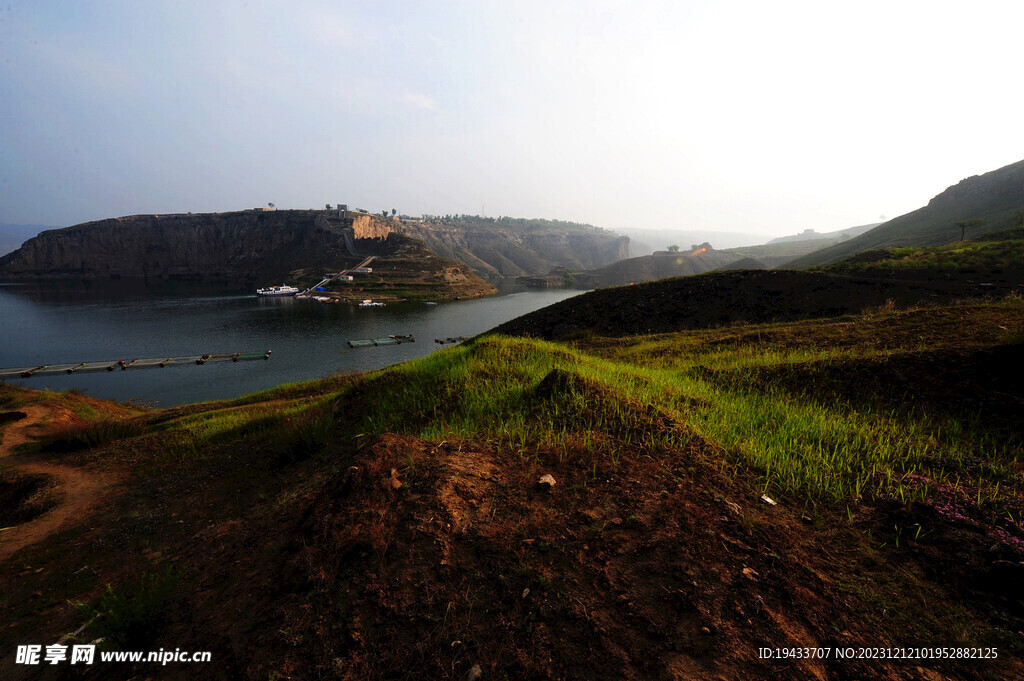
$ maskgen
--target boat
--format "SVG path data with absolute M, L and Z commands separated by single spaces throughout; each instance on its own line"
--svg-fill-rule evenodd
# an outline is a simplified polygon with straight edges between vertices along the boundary
M 437 304 L 436 302 L 430 301 L 426 301 L 425 300 L 424 305 L 431 306 L 436 306 Z
M 359 307 L 383 307 L 384 303 L 379 302 L 375 302 L 371 299 L 366 299 L 359 303 Z
M 259 296 L 263 296 L 267 297 L 272 296 L 293 296 L 301 291 L 296 287 L 285 285 L 273 286 L 270 287 L 257 289 L 256 294 Z

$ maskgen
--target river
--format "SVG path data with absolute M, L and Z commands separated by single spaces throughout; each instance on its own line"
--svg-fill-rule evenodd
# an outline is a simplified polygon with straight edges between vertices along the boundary
M 511 319 L 582 292 L 568 289 L 529 289 L 512 283 L 501 286 L 495 297 L 427 305 L 420 303 L 392 303 L 380 309 L 285 298 L 258 298 L 250 292 L 232 292 L 189 285 L 170 285 L 149 289 L 134 282 L 91 282 L 0 285 L 0 368 L 53 364 L 273 350 L 271 359 L 108 372 L 39 376 L 9 382 L 33 388 L 65 391 L 75 387 L 94 397 L 129 400 L 160 407 L 229 398 L 287 383 L 324 377 L 341 372 L 365 371 L 421 357 L 442 348 L 433 339 L 475 335 Z M 391 334 L 412 334 L 416 343 L 349 349 L 345 341 L 385 337 Z

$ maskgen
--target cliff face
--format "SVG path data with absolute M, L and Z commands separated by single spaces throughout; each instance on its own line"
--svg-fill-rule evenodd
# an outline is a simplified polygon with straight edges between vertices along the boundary
M 390 234 L 395 233 L 394 222 L 390 220 L 380 218 L 376 216 L 364 214 L 357 214 L 350 219 L 355 239 L 386 239 Z M 323 221 L 336 222 L 335 219 L 325 217 Z
M 403 224 L 398 228 L 404 234 L 422 241 L 433 251 L 444 257 L 460 261 L 472 267 L 479 275 L 491 280 L 524 276 L 543 276 L 557 268 L 568 268 L 577 270 L 598 268 L 628 257 L 629 238 L 596 229 L 529 228 L 510 220 L 505 224 L 501 222 L 447 224 L 442 222 L 420 222 Z
M 546 274 L 555 268 L 592 269 L 626 258 L 629 240 L 595 228 L 544 224 L 541 228 L 529 221 L 454 225 L 431 222 L 404 224 L 397 220 L 352 212 L 344 219 L 322 210 L 256 210 L 211 214 L 140 215 L 103 220 L 44 232 L 24 244 L 22 248 L 0 259 L 0 280 L 55 278 L 116 278 L 183 279 L 245 283 L 273 281 L 299 269 L 336 268 L 355 254 L 389 256 L 408 238 L 419 240 L 440 257 L 461 262 L 487 279 Z
M 395 248 L 394 239 L 387 241 L 392 231 L 386 221 L 368 215 L 345 221 L 322 211 L 249 211 L 209 214 L 143 215 L 103 220 L 45 232 L 25 243 L 21 249 L 0 258 L 0 277 L 6 280 L 32 278 L 110 278 L 185 279 L 234 282 L 271 281 L 299 268 L 329 268 L 353 257 L 353 250 L 363 255 L 384 255 Z

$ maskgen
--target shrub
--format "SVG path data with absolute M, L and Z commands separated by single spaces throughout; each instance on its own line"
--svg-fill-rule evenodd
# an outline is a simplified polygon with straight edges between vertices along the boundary
M 114 646 L 125 650 L 139 649 L 153 638 L 170 610 L 178 602 L 180 582 L 179 578 L 169 566 L 163 574 L 152 574 L 144 573 L 130 595 L 120 590 L 116 590 L 108 583 L 106 591 L 95 607 L 78 606 L 87 616 L 96 618 L 90 628 L 92 634 L 105 639 Z
M 133 437 L 143 434 L 146 430 L 146 423 L 135 420 L 106 420 L 91 423 L 66 427 L 41 440 L 42 451 L 59 453 L 79 451 L 103 445 L 114 441 Z

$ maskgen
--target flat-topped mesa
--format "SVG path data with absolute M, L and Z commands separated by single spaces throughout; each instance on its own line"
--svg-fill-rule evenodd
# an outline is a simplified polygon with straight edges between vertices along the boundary
M 253 210 L 206 214 L 138 215 L 107 219 L 44 232 L 26 242 L 21 249 L 0 258 L 0 278 L 7 280 L 50 278 L 130 278 L 248 282 L 276 279 L 300 268 L 328 268 L 356 254 L 386 255 L 398 250 L 405 241 L 395 233 L 386 218 L 351 212 L 344 217 L 321 210 Z

